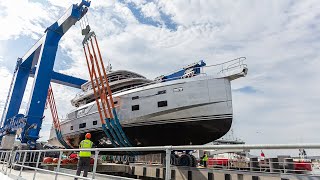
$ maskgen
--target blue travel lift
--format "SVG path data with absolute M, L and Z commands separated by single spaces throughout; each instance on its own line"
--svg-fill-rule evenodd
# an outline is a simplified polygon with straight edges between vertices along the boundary
M 22 58 L 18 58 L 12 81 L 0 123 L 0 133 L 1 147 L 3 147 L 4 137 L 8 136 L 13 137 L 17 134 L 21 143 L 27 144 L 28 148 L 32 149 L 36 149 L 36 143 L 39 138 L 39 133 L 41 129 L 47 97 L 50 107 L 55 107 L 50 81 L 56 83 L 76 88 L 80 88 L 87 81 L 79 78 L 59 73 L 53 71 L 54 64 L 59 42 L 63 35 L 78 21 L 86 14 L 91 2 L 86 0 L 82 0 L 81 4 L 73 4 L 61 18 L 45 30 L 45 34 Z M 81 33 L 86 36 L 83 41 L 83 46 L 88 65 L 91 82 L 98 81 L 95 83 L 99 84 L 98 79 L 102 82 L 104 78 L 108 92 L 93 85 L 94 89 L 97 90 L 96 98 L 97 106 L 102 105 L 100 113 L 102 122 L 102 128 L 106 135 L 113 143 L 113 147 L 125 147 L 132 146 L 121 127 L 114 105 L 110 88 L 108 82 L 105 70 L 100 52 L 94 32 L 90 32 L 90 26 L 86 25 Z M 169 81 L 179 78 L 183 75 L 193 76 L 200 73 L 200 68 L 205 66 L 205 62 L 199 61 L 171 74 L 158 77 L 158 81 Z M 33 85 L 31 91 L 31 95 L 26 110 L 26 114 L 18 114 L 25 91 L 27 83 L 29 77 L 34 77 Z M 67 148 L 73 148 L 69 144 L 64 141 L 62 136 L 61 129 L 55 127 L 57 137 L 60 143 Z M 54 123 L 58 121 L 56 110 L 53 114 Z M 100 60 L 102 66 L 99 66 L 98 60 Z M 100 104 L 98 99 L 102 99 L 102 104 Z M 99 69 L 105 72 L 100 74 Z M 93 54 L 88 50 L 92 50 Z M 95 42 L 95 47 L 92 42 Z M 110 111 L 107 114 L 106 110 Z
M 91 2 L 86 0 L 82 0 L 81 4 L 73 4 L 60 19 L 47 28 L 44 35 L 35 44 L 23 57 L 18 59 L 12 83 L 10 86 L 9 94 L 6 103 L 0 125 L 0 137 L 2 140 L 4 136 L 15 135 L 18 129 L 22 131 L 19 138 L 22 143 L 26 143 L 30 149 L 35 149 L 37 140 L 39 139 L 39 134 L 42 124 L 44 111 L 50 82 L 53 82 L 71 87 L 80 88 L 82 84 L 86 82 L 85 80 L 59 73 L 53 71 L 54 64 L 59 42 L 63 35 L 78 21 L 86 14 Z M 29 101 L 26 110 L 26 114 L 18 114 L 25 91 L 29 76 L 34 77 L 34 80 Z

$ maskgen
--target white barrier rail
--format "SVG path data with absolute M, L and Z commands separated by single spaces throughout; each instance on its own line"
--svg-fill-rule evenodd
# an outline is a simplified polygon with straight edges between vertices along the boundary
M 60 171 L 62 156 L 64 152 L 71 152 L 88 151 L 88 149 L 57 149 L 35 150 L 30 150 L 0 151 L 0 163 L 2 163 L 0 170 L 5 174 L 11 174 L 12 169 L 16 167 L 20 167 L 19 174 L 20 178 L 24 168 L 34 170 L 33 179 L 36 179 L 36 175 L 39 171 L 54 174 L 56 180 L 59 175 L 82 179 L 88 179 L 92 180 L 96 178 L 96 172 L 98 164 L 98 157 L 101 152 L 107 153 L 120 154 L 126 152 L 129 154 L 135 152 L 163 152 L 165 160 L 165 179 L 167 180 L 171 179 L 171 173 L 172 167 L 170 163 L 172 151 L 201 150 L 227 150 L 231 152 L 234 150 L 267 150 L 302 149 L 320 149 L 320 144 L 266 144 L 268 145 L 260 144 L 253 144 L 251 145 L 209 145 L 205 146 L 201 145 L 181 146 L 169 146 L 147 147 L 137 147 L 115 148 L 93 148 L 89 150 L 94 152 L 94 160 L 92 173 L 92 177 L 83 177 L 61 172 Z M 285 173 L 283 174 L 298 172 L 303 172 L 306 170 L 295 170 L 292 168 L 295 163 L 290 159 L 280 162 L 272 158 L 263 161 L 253 158 L 248 161 L 235 161 L 229 160 L 225 163 L 222 163 L 218 160 L 212 160 L 214 164 L 208 164 L 209 168 L 229 170 L 237 170 L 244 171 L 242 170 L 257 172 L 280 173 Z M 58 152 L 59 154 L 57 166 L 55 171 L 43 169 L 39 167 L 42 157 L 51 152 Z M 117 176 L 105 175 L 111 179 L 133 179 L 131 178 L 119 177 Z M 242 166 L 239 164 L 243 162 Z

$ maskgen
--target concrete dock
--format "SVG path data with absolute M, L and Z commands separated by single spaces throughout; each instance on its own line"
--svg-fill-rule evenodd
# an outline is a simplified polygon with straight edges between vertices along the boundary
M 320 180 L 320 176 L 308 175 L 286 174 L 272 173 L 250 172 L 241 171 L 235 170 L 216 170 L 201 168 L 176 167 L 172 167 L 171 174 L 171 179 L 174 180 L 311 180 Z M 159 167 L 145 166 L 140 165 L 136 166 L 128 165 L 117 165 L 113 167 L 110 164 L 101 168 L 108 169 L 110 173 L 112 167 L 117 173 L 121 169 L 131 170 L 127 173 L 135 176 L 135 178 L 130 178 L 111 175 L 96 173 L 95 179 L 156 179 L 163 179 L 164 175 L 164 168 Z M 19 170 L 12 170 L 7 171 L 9 178 L 4 175 L 0 177 L 5 177 L 8 179 L 17 179 L 32 180 L 34 176 L 34 170 L 24 170 L 21 172 L 21 176 L 19 179 Z M 55 174 L 44 172 L 39 172 L 39 170 L 36 174 L 35 179 L 55 179 Z M 64 168 L 60 168 L 60 172 L 75 175 L 77 171 Z M 67 180 L 72 180 L 75 178 L 62 175 L 58 175 L 56 179 Z M 92 173 L 89 173 L 87 177 L 92 178 Z

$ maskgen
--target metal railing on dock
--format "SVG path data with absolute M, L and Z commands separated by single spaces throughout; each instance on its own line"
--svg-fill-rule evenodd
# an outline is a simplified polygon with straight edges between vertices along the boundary
M 74 175 L 74 171 L 67 171 L 63 168 L 61 163 L 64 153 L 78 152 L 84 150 L 88 151 L 88 149 L 58 149 L 36 150 L 16 150 L 8 151 L 0 150 L 0 172 L 1 172 L 10 176 L 14 170 L 19 173 L 13 178 L 18 179 L 23 178 L 23 171 L 27 169 L 32 171 L 33 175 L 32 179 L 36 179 L 38 173 L 46 173 L 54 175 L 56 180 L 61 176 L 65 176 L 73 178 L 86 179 L 90 180 L 97 179 L 101 174 L 97 173 L 97 169 L 99 156 L 100 153 L 106 154 L 110 153 L 114 154 L 128 152 L 128 154 L 132 154 L 132 152 L 163 152 L 165 160 L 160 173 L 159 167 L 156 167 L 156 173 L 158 178 L 162 178 L 167 180 L 174 179 L 180 179 L 180 174 L 186 173 L 187 178 L 191 173 L 191 178 L 196 179 L 195 174 L 202 174 L 204 179 L 212 179 L 212 176 L 218 176 L 218 174 L 224 174 L 224 179 L 235 174 L 238 179 L 242 176 L 250 175 L 251 177 L 270 176 L 278 177 L 279 179 L 295 179 L 303 173 L 307 173 L 307 178 L 313 176 L 320 178 L 317 173 L 311 172 L 314 167 L 313 162 L 294 162 L 292 158 L 284 158 L 281 160 L 278 158 L 266 158 L 262 159 L 258 157 L 252 157 L 248 160 L 240 160 L 233 159 L 223 160 L 216 158 L 209 158 L 208 164 L 208 168 L 202 168 L 178 167 L 170 165 L 171 156 L 173 151 L 205 150 L 215 152 L 213 151 L 223 150 L 226 152 L 233 152 L 241 150 L 277 150 L 300 149 L 320 149 L 320 144 L 279 144 L 271 145 L 256 144 L 252 145 L 218 145 L 196 146 L 170 146 L 148 147 L 105 148 L 97 148 L 89 149 L 94 153 L 93 157 L 94 161 L 90 175 L 91 176 L 85 178 L 80 176 Z M 55 169 L 53 170 L 43 169 L 42 158 L 53 152 L 57 154 L 56 158 L 58 158 Z M 103 179 L 133 179 L 129 178 L 103 174 Z M 140 176 L 147 175 L 147 169 L 143 166 L 143 172 Z

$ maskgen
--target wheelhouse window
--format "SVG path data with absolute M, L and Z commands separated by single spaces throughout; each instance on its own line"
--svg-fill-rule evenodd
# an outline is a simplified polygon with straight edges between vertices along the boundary
M 158 107 L 166 107 L 167 105 L 167 101 L 159 101 L 158 103 Z
M 97 125 L 97 121 L 93 121 L 93 125 Z
M 85 128 L 86 127 L 86 123 L 81 123 L 80 125 L 79 123 L 79 128 Z
M 132 111 L 136 111 L 139 110 L 139 105 L 133 105 L 132 107 Z

